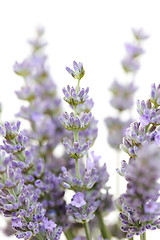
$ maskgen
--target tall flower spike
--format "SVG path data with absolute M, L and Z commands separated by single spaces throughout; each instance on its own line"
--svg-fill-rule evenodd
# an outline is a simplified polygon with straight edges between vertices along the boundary
M 136 159 L 132 159 L 128 165 L 126 170 L 125 179 L 128 181 L 126 193 L 122 195 L 122 213 L 120 213 L 120 217 L 122 221 L 123 226 L 122 227 L 122 231 L 127 232 L 127 237 L 130 238 L 134 236 L 132 235 L 137 235 L 142 234 L 148 229 L 154 229 L 159 228 L 159 223 L 160 205 L 158 201 L 159 194 L 160 188 L 158 181 L 160 178 L 160 153 L 159 148 L 154 143 L 150 143 L 144 145 L 140 150 L 137 155 Z
M 43 35 L 44 31 L 42 28 L 38 28 L 37 31 L 36 38 L 29 41 L 29 42 L 33 49 L 32 54 L 21 63 L 17 63 L 13 66 L 16 73 L 24 78 L 25 85 L 18 91 L 16 91 L 17 96 L 21 99 L 28 102 L 28 106 L 22 106 L 19 113 L 16 115 L 29 121 L 31 129 L 26 131 L 27 136 L 34 141 L 34 154 L 37 155 L 37 158 L 42 157 L 55 171 L 59 172 L 61 167 L 61 162 L 64 162 L 63 157 L 61 160 L 56 157 L 54 150 L 57 146 L 61 144 L 62 135 L 64 135 L 65 130 L 61 125 L 58 120 L 58 116 L 61 111 L 61 102 L 57 95 L 57 87 L 53 80 L 48 67 L 46 63 L 47 57 L 43 51 L 44 47 L 46 44 L 43 39 Z
M 93 102 L 92 99 L 88 99 L 88 94 L 89 88 L 86 89 L 80 88 L 80 79 L 83 77 L 84 73 L 83 65 L 80 63 L 78 64 L 74 61 L 73 63 L 74 71 L 68 68 L 65 69 L 75 78 L 79 80 L 76 88 L 68 86 L 67 85 L 67 89 L 63 88 L 63 92 L 65 96 L 64 100 L 69 103 L 74 111 L 69 114 L 66 112 L 62 114 L 59 118 L 60 121 L 65 128 L 73 133 L 72 137 L 63 139 L 63 143 L 67 152 L 68 156 L 75 160 L 75 168 L 68 171 L 66 167 L 62 167 L 62 174 L 59 175 L 59 180 L 62 186 L 67 189 L 74 190 L 75 192 L 70 204 L 66 206 L 69 222 L 74 223 L 80 223 L 84 224 L 86 235 L 87 240 L 91 239 L 88 222 L 95 218 L 96 211 L 100 212 L 103 209 L 107 209 L 105 203 L 105 196 L 107 199 L 107 201 L 112 203 L 111 196 L 109 201 L 108 189 L 105 185 L 108 180 L 108 174 L 106 170 L 106 165 L 100 167 L 99 162 L 99 157 L 94 156 L 94 154 L 92 151 L 92 159 L 87 156 L 86 167 L 84 167 L 83 162 L 83 156 L 88 155 L 88 151 L 92 145 L 97 135 L 97 129 L 96 125 L 97 123 L 92 116 L 90 111 L 93 106 Z M 101 229 L 103 233 L 103 238 L 110 236 Z M 104 226 L 102 215 L 100 215 L 100 221 Z M 100 203 L 102 203 L 102 209 L 100 209 Z M 105 194 L 100 193 L 104 190 Z

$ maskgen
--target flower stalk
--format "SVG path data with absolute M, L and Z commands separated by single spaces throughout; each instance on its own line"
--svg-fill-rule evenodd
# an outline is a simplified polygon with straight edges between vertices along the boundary
M 146 240 L 146 232 L 145 232 L 141 235 L 140 236 L 140 240 Z
M 86 236 L 87 240 L 91 240 L 90 231 L 88 222 L 85 222 L 84 225 Z
M 105 239 L 111 240 L 109 239 L 111 239 L 111 235 L 110 231 L 105 224 L 103 219 L 102 212 L 98 209 L 96 213 L 97 213 L 98 220 L 99 226 L 101 233 L 102 237 Z

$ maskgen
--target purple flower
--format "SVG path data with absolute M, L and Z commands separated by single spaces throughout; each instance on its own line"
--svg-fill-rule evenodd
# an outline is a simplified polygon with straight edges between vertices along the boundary
M 53 230 L 57 225 L 57 223 L 56 225 L 52 219 L 50 220 L 47 219 L 49 218 L 43 218 L 43 222 L 45 229 L 49 231 L 53 231 Z
M 66 68 L 66 69 L 69 73 L 70 74 L 75 78 L 80 80 L 84 75 L 85 73 L 83 66 L 83 65 L 80 61 L 79 64 L 75 61 L 74 60 L 73 65 L 74 71 L 71 69 L 67 67 Z
M 158 210 L 159 207 L 157 203 L 153 201 L 152 201 L 148 202 L 148 203 L 144 205 L 144 211 L 145 213 L 149 213 L 153 214 L 157 211 L 155 210 Z
M 109 90 L 111 91 L 113 95 L 111 100 L 110 102 L 112 106 L 120 111 L 126 110 L 131 108 L 133 104 L 133 95 L 137 89 L 133 82 L 132 82 L 128 84 L 123 84 L 116 80 L 112 83 L 112 84 Z
M 105 123 L 108 130 L 108 142 L 111 147 L 117 150 L 120 150 L 120 146 L 122 139 L 125 135 L 126 130 L 131 123 L 131 120 L 125 121 L 124 121 L 118 118 L 109 117 L 105 119 Z
M 76 207 L 79 208 L 86 204 L 86 201 L 84 199 L 84 194 L 80 192 L 77 192 L 73 197 L 71 203 L 71 205 Z
M 137 57 L 144 53 L 144 50 L 139 46 L 128 43 L 126 43 L 125 46 L 127 52 L 130 57 L 133 58 Z
M 69 103 L 69 104 L 74 106 L 85 103 L 85 102 L 88 98 L 88 96 L 89 88 L 84 89 L 84 88 L 78 90 L 78 93 L 77 91 L 74 87 L 70 87 L 68 84 L 67 89 L 65 88 L 63 88 L 64 100 Z
M 81 144 L 78 142 L 74 142 L 72 143 L 68 138 L 64 138 L 63 140 L 63 144 L 66 150 L 66 152 L 68 155 L 70 157 L 75 159 L 82 158 L 90 148 L 92 144 L 92 140 L 91 142 L 90 140 L 84 143 L 85 144 Z
M 77 130 L 82 131 L 86 129 L 89 125 L 92 117 L 92 113 L 91 112 L 87 114 L 88 113 L 83 113 L 83 112 L 78 116 L 74 116 L 74 113 L 72 112 L 71 111 L 70 115 L 66 112 L 62 114 L 59 118 L 60 121 L 64 127 L 68 130 L 72 131 Z
M 133 72 L 133 73 L 139 70 L 140 66 L 139 62 L 137 60 L 130 57 L 128 57 L 124 58 L 121 62 L 122 66 L 125 71 L 125 72 L 129 73 L 127 72 Z
M 127 181 L 127 188 L 126 193 L 122 195 L 122 208 L 123 214 L 121 214 L 122 224 L 123 224 L 122 231 L 134 234 L 142 234 L 145 230 L 148 223 L 149 222 L 153 228 L 156 227 L 155 221 L 157 221 L 160 210 L 160 206 L 157 201 L 159 197 L 159 193 L 160 187 L 158 181 L 160 177 L 160 154 L 159 147 L 153 143 L 147 143 L 142 146 L 137 155 L 136 159 L 130 159 L 129 163 L 126 168 L 125 178 Z
M 150 116 L 146 115 L 147 114 L 142 114 L 139 119 L 140 119 L 140 121 L 144 127 L 145 126 L 148 125 L 150 122 L 151 121 Z
M 146 34 L 142 28 L 138 29 L 133 28 L 132 30 L 136 39 L 139 40 L 144 40 L 148 38 L 149 36 L 150 35 Z

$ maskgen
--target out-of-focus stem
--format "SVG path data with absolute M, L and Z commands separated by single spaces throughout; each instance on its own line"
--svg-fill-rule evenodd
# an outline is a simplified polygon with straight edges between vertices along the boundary
M 72 232 L 71 229 L 67 229 L 64 233 L 67 239 L 67 240 L 71 240 L 75 237 L 74 236 Z
M 76 174 L 76 178 L 79 179 L 80 179 L 79 166 L 79 164 L 78 159 L 75 159 L 75 164 Z M 78 135 L 79 131 L 77 130 L 75 130 L 73 131 L 74 135 L 74 142 L 78 142 Z M 76 119 L 77 113 L 77 106 L 74 106 L 74 116 Z M 77 92 L 78 94 L 80 81 L 78 78 L 77 90 L 76 88 Z
M 78 142 L 78 131 L 76 130 L 74 130 L 74 141 Z
M 141 235 L 140 236 L 140 240 L 146 240 L 146 232 L 145 232 Z
M 91 240 L 90 231 L 88 222 L 85 222 L 84 225 L 86 236 L 87 240 Z
M 77 94 L 79 90 L 80 80 L 80 79 L 78 79 L 77 90 Z
M 76 178 L 79 179 L 80 179 L 79 166 L 79 164 L 78 159 L 75 159 L 75 164 L 76 174 Z
M 104 223 L 102 214 L 100 210 L 97 210 L 97 213 L 98 221 L 101 233 L 104 239 L 106 239 L 110 240 L 111 239 L 111 235 L 110 231 Z

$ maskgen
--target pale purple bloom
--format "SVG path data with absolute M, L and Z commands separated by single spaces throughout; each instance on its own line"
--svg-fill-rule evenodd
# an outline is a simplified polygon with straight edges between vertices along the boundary
M 72 143 L 69 139 L 65 138 L 63 140 L 63 144 L 66 150 L 66 152 L 68 155 L 69 156 L 72 158 L 79 159 L 77 158 L 82 158 L 90 148 L 92 144 L 92 140 L 91 142 L 90 140 L 81 145 L 79 142 L 74 142 Z
M 64 100 L 70 104 L 70 105 L 74 105 L 74 106 L 85 103 L 85 102 L 88 98 L 88 96 L 89 88 L 83 89 L 85 88 L 79 89 L 78 93 L 77 91 L 74 87 L 70 87 L 68 84 L 67 88 L 63 88 Z
M 76 207 L 79 208 L 86 204 L 86 201 L 84 199 L 84 194 L 80 192 L 77 192 L 73 197 L 71 203 L 71 205 Z
M 122 206 L 123 214 L 119 214 L 123 224 L 122 231 L 128 232 L 127 236 L 129 239 L 129 234 L 133 235 L 136 234 L 141 234 L 148 228 L 147 223 L 148 225 L 148 221 L 152 227 L 156 229 L 156 224 L 155 222 L 158 218 L 160 211 L 160 206 L 157 201 L 159 196 L 160 187 L 158 181 L 160 177 L 160 154 L 159 147 L 153 143 L 143 145 L 137 154 L 137 157 L 134 159 L 130 159 L 129 163 L 126 167 L 124 176 L 127 181 L 127 188 L 126 193 L 122 195 Z
M 157 211 L 155 210 L 158 210 L 159 207 L 157 203 L 153 201 L 152 201 L 148 202 L 148 203 L 144 205 L 144 211 L 145 213 L 149 213 L 153 214 Z
M 144 53 L 143 47 L 142 49 L 140 46 L 139 46 L 128 43 L 126 43 L 125 46 L 127 52 L 130 57 L 134 58 L 139 56 Z
M 149 124 L 151 120 L 150 118 L 151 117 L 145 114 L 142 114 L 139 119 L 143 126 L 145 126 Z
M 122 141 L 122 139 L 125 135 L 126 130 L 129 126 L 131 124 L 131 120 L 125 121 L 123 121 L 117 117 L 118 118 L 109 117 L 105 119 L 105 123 L 107 128 L 108 128 L 108 138 L 107 138 L 109 145 L 113 148 L 117 150 L 120 150 L 120 145 Z
M 138 29 L 133 28 L 132 30 L 136 39 L 139 40 L 144 40 L 148 38 L 149 36 L 150 35 L 146 34 L 142 28 Z
M 43 223 L 46 230 L 50 231 L 54 231 L 53 230 L 57 225 L 57 223 L 56 225 L 52 219 L 51 220 L 47 220 L 49 219 L 44 217 L 43 219 Z
M 89 125 L 92 117 L 92 113 L 91 112 L 89 113 L 83 112 L 78 116 L 74 116 L 74 113 L 72 112 L 71 111 L 70 115 L 66 112 L 62 114 L 59 118 L 60 121 L 64 127 L 68 130 L 72 131 L 76 129 L 80 131 L 82 131 L 86 129 Z
M 67 205 L 67 213 L 69 216 L 69 220 L 70 222 L 74 222 L 83 223 L 88 222 L 93 219 L 94 219 L 95 215 L 95 211 L 96 211 L 100 204 L 100 201 L 96 200 L 97 201 L 92 201 L 91 203 L 87 202 L 84 204 L 83 196 L 81 200 L 79 201 L 81 202 L 82 200 L 83 204 L 84 205 L 81 205 L 78 200 L 78 203 L 74 203 L 73 202 L 73 206 L 71 201 L 71 204 Z M 77 207 L 74 205 L 75 204 L 77 205 Z M 82 207 L 85 205 L 85 208 Z
M 140 66 L 140 63 L 136 60 L 138 59 L 134 59 L 130 57 L 125 57 L 127 58 L 124 58 L 121 62 L 122 65 L 124 70 L 128 73 L 129 72 L 133 72 L 133 73 L 139 70 Z
M 127 84 L 123 84 L 116 80 L 112 83 L 112 84 L 109 90 L 111 91 L 113 95 L 110 102 L 112 106 L 120 111 L 126 110 L 131 108 L 133 104 L 133 95 L 137 88 L 134 84 L 133 82 Z
M 80 80 L 84 75 L 85 73 L 83 66 L 84 65 L 80 62 L 78 63 L 75 61 L 73 61 L 73 65 L 74 71 L 68 67 L 66 67 L 66 69 L 68 72 L 69 73 L 75 78 Z

